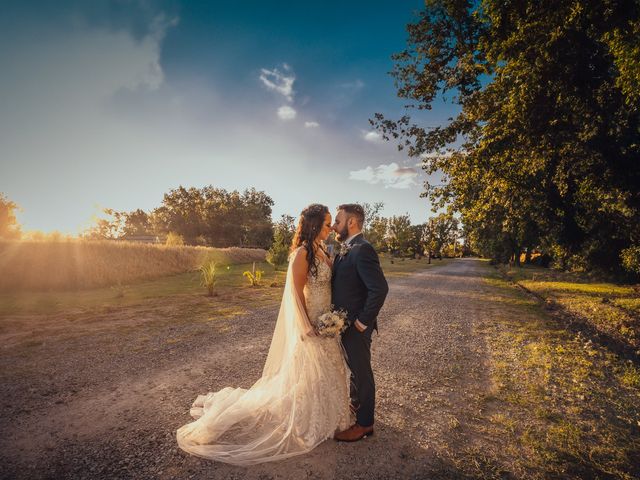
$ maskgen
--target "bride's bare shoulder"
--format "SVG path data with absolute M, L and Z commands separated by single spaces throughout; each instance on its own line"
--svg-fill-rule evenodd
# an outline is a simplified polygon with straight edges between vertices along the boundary
M 290 262 L 299 262 L 303 261 L 306 262 L 306 247 L 303 245 L 298 247 L 291 251 L 289 258 Z

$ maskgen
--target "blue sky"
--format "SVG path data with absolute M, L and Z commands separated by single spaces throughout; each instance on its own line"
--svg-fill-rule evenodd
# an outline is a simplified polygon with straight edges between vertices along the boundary
M 160 205 L 163 193 L 180 185 L 200 187 L 210 184 L 231 190 L 253 187 L 266 191 L 275 201 L 274 218 L 284 213 L 295 215 L 310 202 L 326 203 L 333 210 L 339 203 L 383 201 L 385 215 L 409 213 L 414 222 L 423 222 L 430 214 L 428 202 L 418 197 L 423 190 L 424 174 L 409 157 L 371 131 L 367 120 L 379 111 L 394 119 L 404 113 L 404 101 L 396 97 L 392 78 L 388 74 L 392 67 L 391 55 L 405 48 L 407 24 L 422 5 L 420 1 L 231 2 L 65 1 L 53 2 L 4 2 L 0 27 L 0 190 L 24 209 L 18 216 L 25 229 L 75 233 L 89 226 L 102 206 L 118 210 L 151 209 Z M 456 113 L 452 106 L 440 103 L 423 120 L 433 126 Z

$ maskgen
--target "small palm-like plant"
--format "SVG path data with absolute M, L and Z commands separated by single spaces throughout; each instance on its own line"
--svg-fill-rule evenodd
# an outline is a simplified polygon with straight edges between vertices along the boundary
M 253 286 L 259 286 L 261 282 L 261 277 L 264 272 L 260 270 L 256 270 L 255 267 L 255 263 L 254 261 L 252 271 L 247 271 L 243 272 L 243 276 L 247 277 L 252 287 Z
M 216 283 L 216 263 L 213 261 L 209 261 L 202 264 L 199 269 L 201 273 L 202 285 L 206 287 L 208 292 L 208 296 L 213 296 L 215 283 Z

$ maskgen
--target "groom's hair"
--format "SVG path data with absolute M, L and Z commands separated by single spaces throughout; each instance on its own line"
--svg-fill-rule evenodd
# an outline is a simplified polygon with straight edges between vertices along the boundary
M 343 210 L 350 216 L 355 217 L 359 227 L 362 228 L 365 219 L 364 210 L 362 206 L 358 204 L 343 204 L 338 207 L 338 210 Z

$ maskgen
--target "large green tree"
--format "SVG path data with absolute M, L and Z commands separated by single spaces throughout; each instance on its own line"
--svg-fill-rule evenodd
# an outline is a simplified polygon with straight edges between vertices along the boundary
M 423 228 L 423 234 L 422 238 L 425 249 L 430 257 L 442 257 L 447 246 L 455 243 L 459 235 L 458 228 L 458 221 L 451 213 L 441 213 L 438 215 L 430 218 Z
M 639 106 L 640 50 L 638 43 L 640 4 L 637 0 L 579 0 L 570 2 L 427 0 L 417 22 L 408 26 L 408 49 L 394 56 L 398 95 L 411 101 L 410 107 L 428 110 L 443 95 L 459 106 L 459 113 L 447 123 L 435 128 L 426 127 L 406 116 L 394 122 L 377 113 L 372 123 L 388 138 L 395 138 L 410 155 L 423 157 L 426 173 L 440 172 L 444 177 L 437 185 L 427 184 L 425 193 L 437 208 L 445 205 L 461 213 L 464 224 L 478 247 L 497 259 L 518 258 L 521 250 L 539 247 L 553 253 L 561 264 L 619 272 L 622 251 L 640 243 L 640 115 Z
M 281 266 L 287 264 L 292 243 L 295 232 L 295 218 L 289 215 L 282 215 L 280 220 L 274 225 L 274 235 L 273 242 L 269 250 L 267 257 L 267 261 L 275 266 Z
M 209 186 L 198 189 L 193 187 L 188 189 L 181 186 L 164 195 L 162 205 L 152 212 L 151 224 L 157 233 L 173 232 L 181 235 L 187 244 L 198 244 L 203 243 L 218 247 L 243 246 L 269 248 L 273 237 L 273 229 L 271 219 L 273 200 L 266 193 L 252 188 L 242 193 Z
M 203 198 L 203 191 L 194 187 L 188 188 L 181 186 L 164 194 L 161 206 L 154 210 L 153 213 L 157 227 L 164 233 L 173 232 L 182 236 L 187 244 L 195 244 L 197 238 L 205 231 L 206 219 L 204 214 L 205 206 L 205 198 Z
M 274 232 L 271 218 L 272 208 L 274 201 L 264 192 L 252 188 L 245 191 L 241 197 L 242 207 L 240 216 L 243 230 L 241 239 L 242 245 L 249 246 L 256 246 L 264 248 L 268 248 L 271 244 Z
M 136 209 L 136 210 L 129 212 L 123 214 L 123 233 L 124 237 L 149 235 L 151 232 L 151 228 L 149 216 L 146 212 L 140 209 Z
M 139 209 L 129 212 L 120 212 L 109 209 L 102 210 L 109 218 L 97 219 L 95 225 L 84 234 L 87 238 L 114 239 L 148 234 L 165 235 L 172 233 L 179 236 L 189 245 L 208 245 L 218 247 L 228 247 L 232 246 L 269 248 L 273 240 L 273 227 L 271 219 L 273 200 L 266 193 L 253 188 L 241 192 L 206 186 L 200 189 L 192 187 L 186 188 L 181 186 L 165 194 L 161 205 L 149 213 Z
M 386 241 L 390 252 L 395 255 L 401 256 L 410 254 L 410 249 L 413 233 L 409 216 L 408 214 L 404 214 L 390 217 L 387 222 L 387 230 Z
M 361 204 L 363 207 L 365 216 L 363 228 L 363 233 L 365 237 L 373 246 L 378 252 L 386 250 L 385 238 L 387 233 L 387 220 L 380 214 L 384 207 L 384 202 L 376 202 L 372 204 L 365 202 Z

